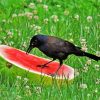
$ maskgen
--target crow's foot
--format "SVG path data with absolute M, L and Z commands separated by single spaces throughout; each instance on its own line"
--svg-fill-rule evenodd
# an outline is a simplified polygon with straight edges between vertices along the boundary
M 44 68 L 49 66 L 43 65 L 37 65 L 37 67 L 39 67 Z

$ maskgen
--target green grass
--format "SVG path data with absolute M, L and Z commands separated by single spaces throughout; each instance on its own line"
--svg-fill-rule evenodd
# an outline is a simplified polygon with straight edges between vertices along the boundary
M 98 0 L 42 0 L 42 2 L 37 2 L 40 0 L 0 0 L 0 44 L 4 44 L 12 46 L 25 51 L 28 48 L 29 42 L 32 36 L 39 33 L 51 35 L 63 38 L 64 39 L 70 41 L 75 44 L 81 47 L 82 47 L 82 42 L 81 44 L 82 39 L 86 39 L 86 47 L 88 48 L 88 52 L 95 54 L 96 54 L 97 50 L 100 54 L 100 1 Z M 12 71 L 11 69 L 7 68 L 6 61 L 1 58 L 0 59 L 0 100 L 54 100 L 100 100 L 100 62 L 98 62 L 91 60 L 91 64 L 87 64 L 88 59 L 84 57 L 85 58 L 77 57 L 73 55 L 66 59 L 64 63 L 69 65 L 76 69 L 79 73 L 79 74 L 70 85 L 66 84 L 60 87 L 55 84 L 53 84 L 49 86 L 45 86 L 40 83 L 38 83 L 34 81 L 30 82 L 30 78 L 28 81 L 25 81 L 26 75 L 25 77 L 22 73 L 21 79 L 17 78 L 17 72 Z M 34 49 L 31 53 L 43 57 L 48 58 L 48 57 L 41 53 L 38 49 Z M 58 21 L 54 22 L 52 17 L 53 15 L 57 15 L 58 17 Z M 29 4 L 31 3 L 34 2 L 35 6 L 33 9 L 29 8 Z M 43 5 L 48 5 L 48 7 L 47 12 L 43 7 Z M 43 20 L 47 18 L 48 20 L 47 25 Z M 24 13 L 29 12 L 33 14 L 31 17 L 31 14 L 27 15 Z M 34 20 L 34 16 L 38 19 L 36 20 L 35 18 Z M 18 15 L 20 14 L 23 15 L 23 16 Z M 38 28 L 37 30 L 37 26 L 39 26 Z M 15 65 L 14 68 L 16 68 Z

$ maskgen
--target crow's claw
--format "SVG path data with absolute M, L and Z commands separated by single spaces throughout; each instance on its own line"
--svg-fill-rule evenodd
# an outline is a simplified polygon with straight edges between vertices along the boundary
M 39 67 L 44 68 L 49 66 L 43 65 L 37 65 L 37 67 Z
M 55 77 L 58 75 L 55 73 L 53 74 L 49 74 L 50 76 Z

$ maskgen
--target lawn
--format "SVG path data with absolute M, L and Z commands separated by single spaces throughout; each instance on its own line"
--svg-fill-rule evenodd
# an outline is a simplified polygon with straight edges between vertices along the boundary
M 49 35 L 56 36 L 69 41 L 80 47 L 84 50 L 95 55 L 100 56 L 100 1 L 98 0 L 0 0 L 0 44 L 4 44 L 7 45 L 26 51 L 29 45 L 29 42 L 32 36 L 36 34 L 45 34 Z M 43 85 L 40 81 L 40 83 L 35 81 L 31 81 L 29 80 L 33 80 L 28 77 L 22 74 L 18 75 L 16 72 L 22 70 L 15 70 L 16 66 L 11 65 L 4 60 L 5 59 L 0 58 L 0 100 L 55 100 L 100 100 L 100 61 L 97 62 L 88 58 L 84 57 L 77 57 L 73 55 L 71 55 L 63 63 L 72 66 L 75 70 L 75 76 L 74 80 L 70 84 L 66 84 L 59 86 L 58 86 L 54 83 L 51 84 L 53 85 Z M 50 58 L 46 56 L 37 49 L 33 49 L 31 53 L 36 55 L 42 57 L 50 59 Z M 7 67 L 12 66 L 11 69 Z M 31 78 L 36 78 L 35 76 Z

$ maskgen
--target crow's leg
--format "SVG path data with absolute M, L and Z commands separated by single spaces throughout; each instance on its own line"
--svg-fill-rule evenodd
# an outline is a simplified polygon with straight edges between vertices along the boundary
M 60 64 L 58 68 L 55 73 L 57 74 L 57 73 L 61 67 L 63 63 L 62 59 L 61 61 L 60 59 Z
M 54 74 L 49 74 L 52 76 L 56 76 L 63 63 L 63 61 L 62 60 L 58 60 L 60 61 L 60 64 L 58 68 Z
M 47 65 L 57 59 L 54 59 L 42 65 L 38 65 L 38 67 L 43 67 L 41 68 L 48 67 Z

